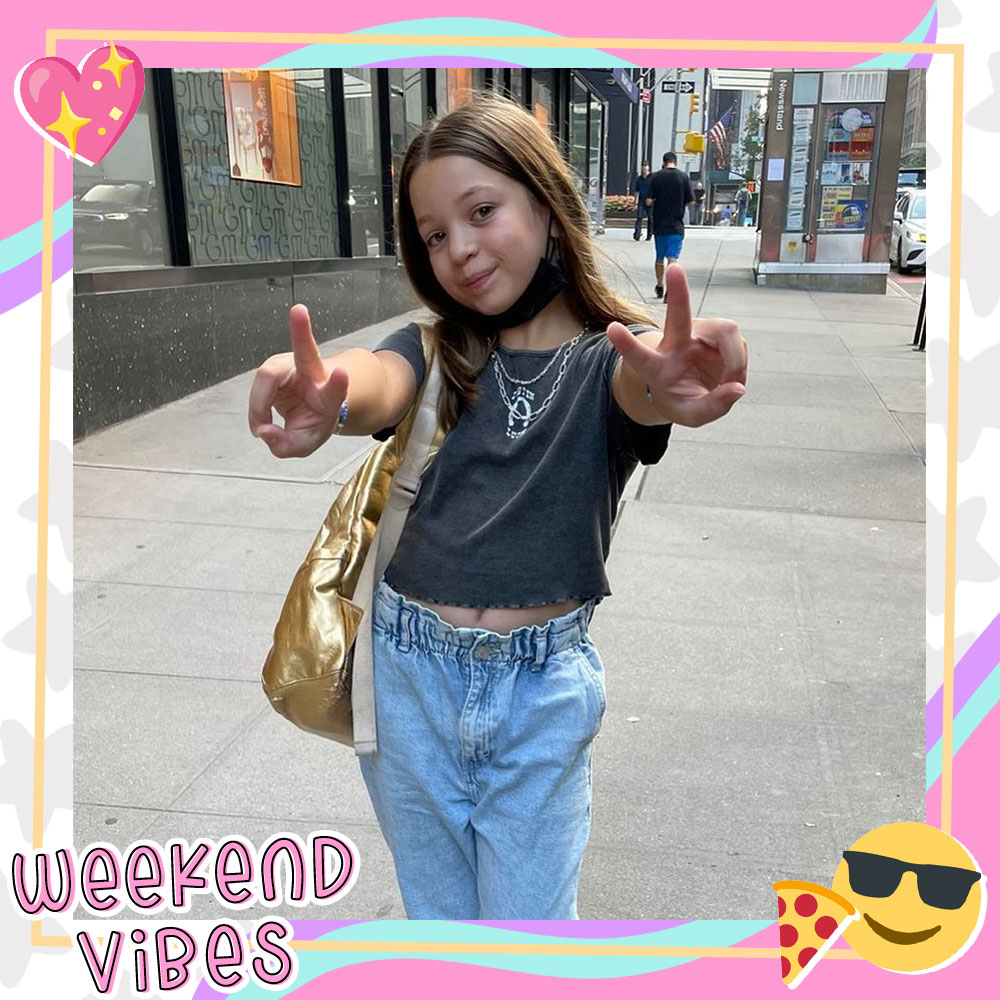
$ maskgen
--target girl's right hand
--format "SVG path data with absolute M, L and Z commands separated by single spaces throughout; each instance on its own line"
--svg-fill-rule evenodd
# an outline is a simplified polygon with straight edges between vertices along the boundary
M 304 305 L 294 305 L 290 311 L 290 331 L 292 352 L 271 356 L 257 370 L 250 391 L 248 417 L 251 433 L 265 442 L 272 453 L 280 458 L 309 456 L 332 435 L 341 404 L 347 396 L 348 374 L 321 357 L 312 332 L 308 311 Z M 283 419 L 283 426 L 273 423 L 272 407 Z

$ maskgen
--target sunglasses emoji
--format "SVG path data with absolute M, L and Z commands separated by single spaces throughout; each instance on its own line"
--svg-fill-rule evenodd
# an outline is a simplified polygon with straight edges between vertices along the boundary
M 856 906 L 862 918 L 845 929 L 844 939 L 858 954 L 884 969 L 910 973 L 933 971 L 953 962 L 972 944 L 983 922 L 986 902 L 985 879 L 971 855 L 962 844 L 939 829 L 922 823 L 896 823 L 872 830 L 846 851 L 834 877 L 833 888 Z

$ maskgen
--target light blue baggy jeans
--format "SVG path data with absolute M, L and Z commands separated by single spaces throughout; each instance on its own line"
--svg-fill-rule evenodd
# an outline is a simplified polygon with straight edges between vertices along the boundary
M 522 627 L 505 636 L 482 629 L 452 627 L 432 611 L 403 598 L 383 581 L 376 590 L 373 620 L 378 753 L 358 759 L 383 834 L 391 850 L 407 915 L 412 919 L 577 919 L 577 882 L 590 827 L 592 742 L 599 730 L 606 706 L 603 667 L 587 632 L 595 601 L 540 626 Z

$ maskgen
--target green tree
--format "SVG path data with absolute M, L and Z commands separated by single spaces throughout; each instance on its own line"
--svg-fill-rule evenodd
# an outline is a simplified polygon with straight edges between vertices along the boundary
M 753 181 L 758 173 L 758 164 L 762 163 L 764 143 L 764 130 L 765 116 L 762 100 L 749 108 L 739 146 L 734 143 L 731 158 L 731 171 L 738 174 L 746 181 Z

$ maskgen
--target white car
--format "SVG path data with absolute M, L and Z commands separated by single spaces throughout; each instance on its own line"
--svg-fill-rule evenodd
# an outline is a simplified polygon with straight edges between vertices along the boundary
M 915 268 L 924 268 L 926 264 L 926 192 L 921 189 L 904 189 L 899 191 L 894 213 L 889 251 L 890 263 L 895 265 L 900 274 L 906 273 Z

